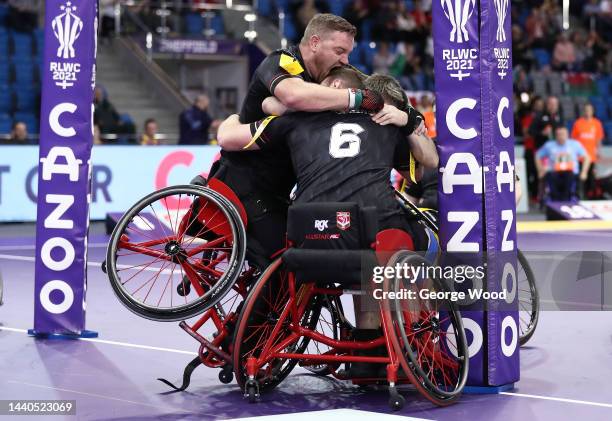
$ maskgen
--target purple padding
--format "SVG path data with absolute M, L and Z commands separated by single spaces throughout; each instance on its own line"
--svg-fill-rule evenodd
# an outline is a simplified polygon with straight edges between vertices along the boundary
M 85 301 L 88 221 L 90 194 L 93 100 L 93 88 L 95 84 L 95 62 L 97 19 L 97 0 L 76 0 L 70 1 L 48 0 L 46 4 L 44 34 L 44 59 L 41 73 L 42 91 L 40 133 L 36 252 L 34 330 L 36 334 L 79 334 L 85 328 Z

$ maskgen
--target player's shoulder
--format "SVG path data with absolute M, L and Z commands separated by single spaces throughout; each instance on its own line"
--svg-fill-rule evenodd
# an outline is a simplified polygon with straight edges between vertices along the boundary
M 279 68 L 284 70 L 291 75 L 297 76 L 305 72 L 298 54 L 296 47 L 280 48 L 273 51 L 267 56 L 262 64 L 265 67 L 271 66 L 269 67 Z

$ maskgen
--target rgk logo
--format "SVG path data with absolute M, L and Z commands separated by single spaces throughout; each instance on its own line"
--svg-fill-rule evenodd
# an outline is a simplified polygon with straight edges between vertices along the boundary
M 315 220 L 314 227 L 316 229 L 319 231 L 323 231 L 326 229 L 328 229 L 328 220 Z

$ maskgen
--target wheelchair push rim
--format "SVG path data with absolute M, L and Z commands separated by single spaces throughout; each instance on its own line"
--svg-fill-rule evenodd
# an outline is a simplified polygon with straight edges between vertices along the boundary
M 243 268 L 246 248 L 246 238 L 244 226 L 234 205 L 217 192 L 205 187 L 187 185 L 168 187 L 150 194 L 139 201 L 122 216 L 112 233 L 107 251 L 106 261 L 107 273 L 113 289 L 119 299 L 128 309 L 142 317 L 158 321 L 179 321 L 198 315 L 218 303 L 237 280 Z
M 421 394 L 437 405 L 446 406 L 456 401 L 461 394 L 467 380 L 469 362 L 467 341 L 460 314 L 452 302 L 444 300 L 444 311 L 436 301 L 425 301 L 420 299 L 417 292 L 417 299 L 403 300 L 394 300 L 385 304 L 385 316 L 391 324 L 390 336 L 401 366 Z M 389 260 L 388 265 L 404 264 L 421 266 L 427 264 L 426 260 L 420 256 L 409 251 L 399 251 Z M 405 280 L 397 278 L 385 281 L 387 290 L 398 291 L 403 288 L 407 288 Z M 437 290 L 447 290 L 438 279 L 430 279 L 426 285 Z M 419 283 L 408 282 L 413 290 L 418 291 Z

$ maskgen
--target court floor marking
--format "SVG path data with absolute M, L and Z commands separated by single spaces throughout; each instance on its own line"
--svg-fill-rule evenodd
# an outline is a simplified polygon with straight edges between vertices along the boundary
M 571 399 L 562 398 L 554 397 L 550 397 L 538 395 L 525 394 L 513 392 L 500 392 L 500 394 L 504 395 L 537 399 L 556 401 L 561 402 L 578 404 L 594 406 L 602 407 L 607 408 L 612 408 L 612 404 L 596 402 L 587 401 Z
M 122 342 L 106 340 L 95 338 L 75 338 L 75 340 L 87 341 L 97 343 L 120 346 L 135 348 L 177 353 L 181 354 L 197 356 L 198 352 L 180 350 L 176 349 L 160 347 Z M 2 326 L 0 326 L 0 331 L 4 330 L 6 331 L 22 333 L 26 333 L 29 332 L 25 329 L 14 328 Z
M 535 399 L 547 400 L 560 402 L 594 406 L 608 408 L 612 408 L 612 404 L 579 400 L 563 398 L 543 396 L 539 395 L 525 394 L 513 392 L 500 392 L 500 394 L 515 397 L 521 397 Z M 127 343 L 124 342 L 110 341 L 93 338 L 76 338 L 80 340 L 113 345 L 131 347 L 139 349 L 145 349 L 169 352 L 192 355 L 198 355 L 197 353 L 193 352 L 174 349 Z M 27 329 L 23 329 L 0 326 L 0 330 L 23 333 L 27 333 Z
M 173 412 L 177 410 L 184 411 L 183 409 L 166 406 L 157 405 L 118 398 L 94 393 L 85 392 L 69 389 L 55 387 L 43 385 L 24 382 L 12 380 L 7 380 L 6 383 L 19 384 L 34 387 L 71 393 L 93 397 L 116 401 L 138 405 L 161 409 Z M 210 414 L 203 414 L 206 415 L 212 415 Z
M 12 246 L 0 246 L 0 251 L 22 250 L 35 250 L 36 246 L 34 245 L 14 245 Z M 109 245 L 106 243 L 90 243 L 89 242 L 88 247 L 95 248 L 99 248 L 106 247 Z
M 6 254 L 0 254 L 0 259 L 22 261 L 35 262 L 36 258 L 32 256 L 21 256 Z M 173 272 L 169 269 L 165 269 L 160 272 L 159 269 L 151 267 L 146 267 L 142 269 L 143 271 L 158 272 L 165 274 L 170 274 Z M 132 269 L 135 267 L 130 265 L 122 264 L 118 264 L 115 266 L 119 269 Z M 87 264 L 88 266 L 97 267 L 101 267 L 103 262 L 98 262 L 88 261 Z

